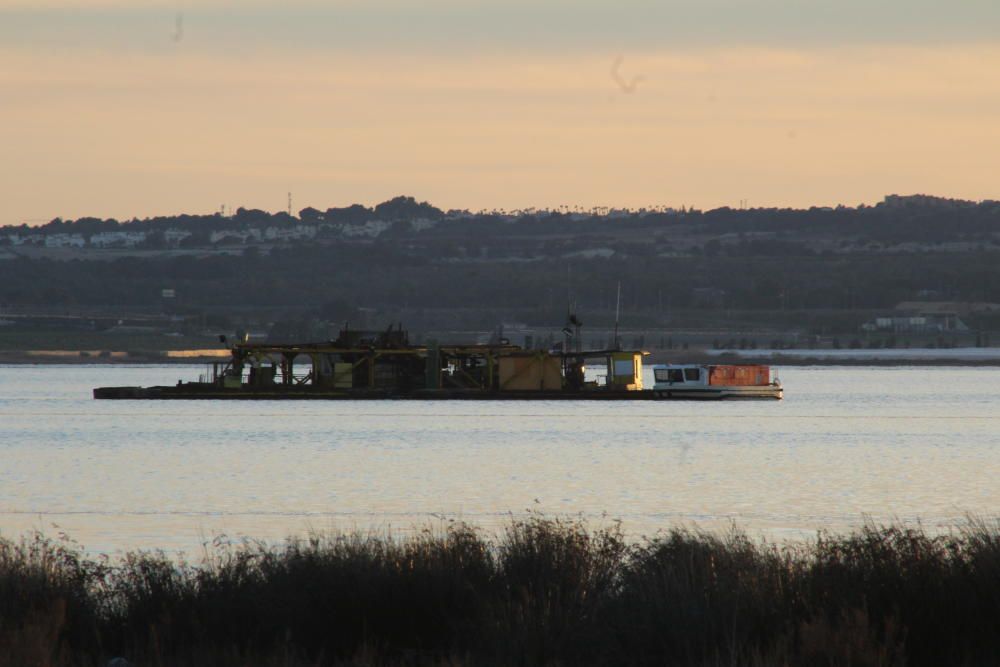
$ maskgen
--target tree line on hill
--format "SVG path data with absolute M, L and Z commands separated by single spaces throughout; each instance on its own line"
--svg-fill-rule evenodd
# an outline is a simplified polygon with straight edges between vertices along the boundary
M 712 236 L 741 235 L 778 235 L 787 245 L 755 242 L 756 246 L 741 251 L 750 254 L 788 254 L 793 248 L 786 243 L 828 237 L 842 240 L 856 238 L 868 243 L 885 244 L 905 243 L 992 242 L 1000 231 L 1000 201 L 970 202 L 929 197 L 888 197 L 876 206 L 736 209 L 725 207 L 707 211 L 688 209 L 592 211 L 553 210 L 491 211 L 444 210 L 404 195 L 370 207 L 358 204 L 321 210 L 312 207 L 302 208 L 297 217 L 284 212 L 272 213 L 256 209 L 238 208 L 232 215 L 212 214 L 183 214 L 125 221 L 87 217 L 74 220 L 55 219 L 41 226 L 0 226 L 0 243 L 9 233 L 38 234 L 74 233 L 83 235 L 120 230 L 153 232 L 167 228 L 197 232 L 297 225 L 361 225 L 369 222 L 408 223 L 423 221 L 440 224 L 430 227 L 400 226 L 398 231 L 424 235 L 485 237 L 566 234 L 615 235 L 627 230 L 651 232 L 676 231 Z
M 512 313 L 522 321 L 559 319 L 571 301 L 579 310 L 605 314 L 615 310 L 617 284 L 623 284 L 623 304 L 635 318 L 655 325 L 664 313 L 692 310 L 712 315 L 738 310 L 777 312 L 856 312 L 889 309 L 904 300 L 1000 302 L 1000 204 L 892 199 L 873 207 L 776 211 L 752 210 L 633 212 L 620 216 L 553 212 L 513 214 L 446 212 L 410 198 L 398 198 L 371 208 L 358 205 L 321 212 L 306 208 L 299 217 L 240 209 L 231 219 L 214 216 L 182 216 L 129 223 L 85 220 L 53 222 L 40 229 L 88 229 L 90 225 L 152 226 L 172 224 L 215 229 L 225 225 L 303 224 L 320 219 L 343 225 L 367 224 L 377 220 L 431 221 L 439 224 L 419 230 L 412 225 L 373 236 L 339 237 L 206 248 L 202 251 L 137 253 L 112 259 L 84 251 L 62 259 L 21 253 L 0 261 L 0 304 L 9 307 L 44 305 L 54 307 L 167 307 L 183 312 L 307 312 L 321 315 L 327 303 L 349 304 L 349 308 L 466 310 L 488 319 L 490 311 Z M 986 314 L 973 327 L 998 328 L 997 316 Z M 923 244 L 903 251 L 890 243 Z M 173 290 L 176 298 L 164 302 L 163 289 Z

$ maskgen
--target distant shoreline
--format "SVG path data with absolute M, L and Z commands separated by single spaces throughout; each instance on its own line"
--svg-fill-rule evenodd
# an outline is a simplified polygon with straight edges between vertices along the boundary
M 1000 348 L 955 348 L 942 350 L 919 349 L 903 350 L 653 350 L 645 360 L 646 364 L 665 363 L 746 364 L 759 363 L 782 367 L 834 366 L 919 367 L 1000 367 Z M 140 351 L 136 352 L 108 351 L 37 350 L 19 351 L 0 351 L 0 365 L 199 365 L 228 360 L 228 355 L 220 354 L 221 350 L 204 350 L 206 356 L 198 356 L 198 350 L 168 351 Z
M 196 351 L 186 350 L 180 355 L 177 351 L 101 352 L 87 352 L 83 355 L 78 351 L 9 351 L 0 351 L 0 365 L 147 365 L 151 364 L 162 365 L 196 365 L 228 360 L 228 355 L 224 356 L 209 354 L 205 356 L 187 355 Z M 210 353 L 215 351 L 205 350 Z
M 768 364 L 774 366 L 861 366 L 897 367 L 904 366 L 978 367 L 1000 366 L 1000 348 L 953 348 L 940 350 L 928 349 L 837 350 L 815 350 L 799 349 L 777 350 L 700 350 L 684 351 L 655 350 L 646 359 L 646 363 L 679 363 Z

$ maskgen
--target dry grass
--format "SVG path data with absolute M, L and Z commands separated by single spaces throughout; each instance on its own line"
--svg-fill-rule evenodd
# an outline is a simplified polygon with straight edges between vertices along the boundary
M 809 543 L 781 546 L 751 540 L 736 530 L 721 535 L 681 529 L 639 544 L 629 544 L 615 527 L 593 530 L 575 522 L 537 518 L 512 522 L 496 537 L 463 524 L 402 539 L 360 534 L 318 536 L 273 547 L 255 543 L 212 547 L 199 565 L 179 563 L 156 553 L 134 553 L 115 563 L 86 558 L 72 543 L 31 535 L 17 542 L 0 542 L 0 665 L 51 667 L 103 666 L 114 656 L 125 656 L 133 665 L 298 667 L 332 665 L 426 665 L 463 667 L 477 665 L 630 665 L 875 667 L 1000 664 L 1000 524 L 974 520 L 944 536 L 899 526 L 868 526 L 848 536 L 825 535 Z

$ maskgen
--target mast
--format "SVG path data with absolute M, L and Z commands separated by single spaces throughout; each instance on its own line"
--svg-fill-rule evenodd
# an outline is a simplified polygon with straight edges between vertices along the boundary
M 614 334 L 614 349 L 620 349 L 619 332 L 620 307 L 621 289 L 621 283 L 619 279 L 617 286 L 616 311 Z

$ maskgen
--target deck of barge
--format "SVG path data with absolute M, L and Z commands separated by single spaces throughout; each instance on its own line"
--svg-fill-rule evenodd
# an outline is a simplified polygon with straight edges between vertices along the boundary
M 185 385 L 181 386 L 133 387 L 102 387 L 93 390 L 93 398 L 98 399 L 141 400 L 410 400 L 655 400 L 659 398 L 654 391 L 589 391 L 569 392 L 560 390 L 544 391 L 495 391 L 442 389 L 420 390 L 404 393 L 376 389 L 322 390 L 305 387 L 255 388 L 224 389 L 214 385 L 198 386 Z
M 172 386 L 134 387 L 104 387 L 93 389 L 94 399 L 145 400 L 465 400 L 626 401 L 672 399 L 709 400 L 724 398 L 781 398 L 781 388 L 771 387 L 757 391 L 724 391 L 727 387 L 711 387 L 714 391 L 690 391 L 679 387 L 648 389 L 643 387 L 643 351 L 614 348 L 594 350 L 570 349 L 571 324 L 576 327 L 575 339 L 579 340 L 579 321 L 571 315 L 565 341 L 557 348 L 546 350 L 523 349 L 500 337 L 488 344 L 411 346 L 406 330 L 391 326 L 383 332 L 360 332 L 344 329 L 334 341 L 296 344 L 251 343 L 245 338 L 232 346 L 230 361 L 213 363 L 209 372 L 194 382 L 180 382 Z

